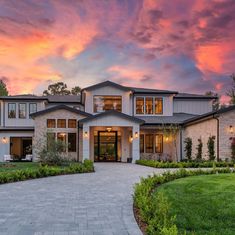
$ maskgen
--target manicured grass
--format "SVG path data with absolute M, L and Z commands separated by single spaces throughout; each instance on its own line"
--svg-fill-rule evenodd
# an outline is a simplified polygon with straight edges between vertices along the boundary
M 157 188 L 157 192 L 163 192 L 167 197 L 170 204 L 170 215 L 176 215 L 176 225 L 180 233 L 183 233 L 186 229 L 187 234 L 208 235 L 222 234 L 225 235 L 235 234 L 235 174 L 221 174 L 208 175 L 194 176 L 178 179 L 164 184 Z
M 34 169 L 39 167 L 39 163 L 33 162 L 5 162 L 1 162 L 0 165 L 0 172 L 9 172 L 18 170 L 29 169 Z

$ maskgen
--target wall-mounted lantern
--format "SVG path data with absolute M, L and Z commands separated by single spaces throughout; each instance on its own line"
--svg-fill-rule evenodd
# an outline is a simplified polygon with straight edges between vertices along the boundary
M 133 136 L 131 134 L 130 138 L 130 142 L 133 142 Z
M 107 127 L 106 130 L 109 132 L 111 132 L 112 128 L 111 127 Z
M 88 132 L 86 130 L 84 133 L 84 137 L 87 138 L 88 136 Z
M 229 127 L 229 133 L 232 134 L 233 134 L 233 126 L 231 124 Z
M 138 138 L 139 136 L 138 132 L 135 132 L 135 138 Z
M 1 141 L 3 144 L 7 144 L 9 142 L 9 138 L 5 137 L 2 137 Z

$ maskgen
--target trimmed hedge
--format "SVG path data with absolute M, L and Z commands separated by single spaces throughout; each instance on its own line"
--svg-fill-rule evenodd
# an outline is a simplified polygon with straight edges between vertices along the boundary
M 232 173 L 234 169 L 226 168 L 222 168 L 218 169 L 214 168 L 210 170 L 200 170 L 202 169 L 192 171 L 184 169 L 181 169 L 173 173 L 167 172 L 160 175 L 149 176 L 146 178 L 141 178 L 141 182 L 135 185 L 134 197 L 134 206 L 138 211 L 138 215 L 142 222 L 146 223 L 146 233 L 149 235 L 161 234 L 162 235 L 177 235 L 178 231 L 176 226 L 174 223 L 174 217 L 170 217 L 169 212 L 169 204 L 166 198 L 163 197 L 163 195 L 158 196 L 158 200 L 156 200 L 156 188 L 162 184 L 166 183 L 173 180 L 190 176 L 202 175 L 224 173 Z
M 178 162 L 166 162 L 151 160 L 136 160 L 136 164 L 152 167 L 159 168 L 201 168 L 220 167 L 234 167 L 234 162 L 226 162 L 218 161 L 220 162 L 210 161 L 196 161 Z
M 64 167 L 60 167 L 56 166 L 52 167 L 46 166 L 41 166 L 37 168 L 31 169 L 30 168 L 26 169 L 19 170 L 7 172 L 0 172 L 0 184 L 21 181 L 29 179 L 41 178 L 44 177 L 69 174 L 83 173 L 94 172 L 94 169 L 93 162 L 89 160 L 85 160 L 84 163 L 73 163 L 68 166 Z

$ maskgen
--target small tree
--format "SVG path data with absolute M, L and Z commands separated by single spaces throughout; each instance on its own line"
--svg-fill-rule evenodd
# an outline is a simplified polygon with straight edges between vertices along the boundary
M 231 157 L 234 162 L 235 160 L 235 137 L 232 138 L 231 147 Z
M 6 85 L 3 80 L 0 80 L 0 96 L 8 96 L 8 91 Z
M 43 95 L 69 95 L 71 92 L 67 89 L 67 85 L 65 83 L 61 82 L 59 82 L 49 85 L 47 90 L 44 90 Z
M 168 126 L 167 126 L 163 124 L 162 123 L 162 127 L 164 136 L 170 137 L 172 138 L 172 142 L 175 152 L 176 160 L 178 159 L 178 155 L 177 140 L 177 135 L 180 130 L 180 126 L 176 124 L 172 124 Z
M 74 95 L 80 95 L 81 92 L 81 88 L 78 86 L 76 86 L 71 89 L 71 94 Z
M 227 94 L 230 98 L 230 104 L 235 104 L 235 74 L 233 73 L 230 77 L 232 81 L 231 87 L 227 92 Z
M 202 160 L 202 150 L 203 144 L 201 138 L 198 139 L 198 144 L 196 149 L 197 149 L 196 159 L 198 160 Z
M 207 145 L 208 149 L 209 160 L 214 161 L 215 159 L 215 136 L 210 136 L 208 139 Z
M 46 140 L 39 148 L 38 153 L 39 158 L 38 159 L 41 164 L 46 165 L 62 165 L 65 161 L 65 154 L 66 144 L 63 142 L 59 140 L 55 140 L 53 133 L 47 133 Z
M 186 158 L 189 160 L 191 160 L 192 156 L 192 138 L 188 137 L 186 139 L 185 137 L 184 144 L 185 142 L 185 146 L 184 150 L 186 154 Z

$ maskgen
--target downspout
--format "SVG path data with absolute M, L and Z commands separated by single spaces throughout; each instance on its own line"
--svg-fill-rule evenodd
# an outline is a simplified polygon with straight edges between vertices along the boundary
M 79 136 L 80 130 L 79 132 L 80 127 L 79 120 L 78 123 L 78 136 L 77 140 L 78 138 L 77 145 L 78 143 L 77 152 L 77 160 L 79 163 L 79 151 L 80 153 L 79 149 L 80 151 L 79 144 Z
M 220 139 L 219 132 L 219 118 L 214 115 L 216 114 L 213 114 L 213 119 L 217 120 L 217 161 L 219 161 L 219 137 Z
M 182 141 L 182 128 L 180 128 L 180 161 L 181 161 L 184 159 L 182 158 L 183 154 Z

